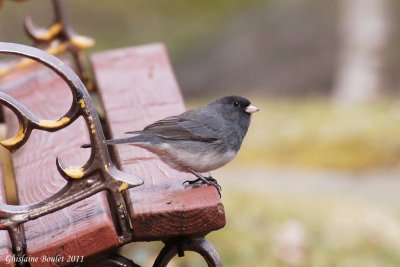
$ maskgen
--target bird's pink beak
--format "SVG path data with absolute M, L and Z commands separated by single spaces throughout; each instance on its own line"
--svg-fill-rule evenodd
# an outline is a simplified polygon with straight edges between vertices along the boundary
M 246 107 L 245 112 L 249 113 L 252 114 L 250 113 L 254 113 L 260 110 L 256 107 L 250 104 L 250 105 Z

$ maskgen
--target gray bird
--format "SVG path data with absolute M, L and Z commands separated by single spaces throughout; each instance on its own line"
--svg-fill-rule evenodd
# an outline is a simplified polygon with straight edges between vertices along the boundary
M 223 166 L 232 160 L 236 155 L 240 148 L 249 126 L 251 114 L 260 110 L 252 105 L 249 100 L 239 96 L 226 96 L 215 101 L 205 106 L 193 109 L 176 116 L 168 117 L 155 122 L 147 126 L 143 130 L 130 132 L 125 133 L 136 135 L 126 138 L 106 140 L 106 144 L 110 145 L 123 144 L 128 144 L 137 146 L 145 149 L 159 156 L 161 160 L 173 168 L 177 170 L 194 174 L 199 179 L 192 181 L 185 181 L 189 185 L 196 185 L 204 183 L 214 185 L 220 194 L 221 188 L 215 179 L 211 177 L 205 177 L 199 173 L 212 171 Z

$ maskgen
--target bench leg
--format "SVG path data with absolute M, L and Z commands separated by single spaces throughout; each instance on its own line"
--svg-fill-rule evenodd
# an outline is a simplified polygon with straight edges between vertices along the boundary
M 222 267 L 223 265 L 217 252 L 213 246 L 203 237 L 199 238 L 190 238 L 174 239 L 166 241 L 164 248 L 160 252 L 154 263 L 153 267 L 166 267 L 167 265 L 174 256 L 178 254 L 179 258 L 184 256 L 184 251 L 191 251 L 196 252 L 202 256 L 207 263 L 209 267 Z

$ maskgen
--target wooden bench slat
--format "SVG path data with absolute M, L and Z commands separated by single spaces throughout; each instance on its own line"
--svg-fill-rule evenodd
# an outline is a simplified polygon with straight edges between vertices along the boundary
M 109 208 L 106 199 L 106 194 L 101 192 L 85 200 L 59 211 L 29 222 L 25 223 L 28 252 L 30 256 L 41 256 L 70 255 L 87 256 L 119 245 Z M 82 164 L 88 159 L 90 151 L 81 149 L 80 145 L 88 142 L 88 135 L 83 119 L 79 119 L 68 127 L 60 131 L 52 133 L 40 131 L 33 131 L 27 143 L 13 155 L 13 161 L 19 197 L 21 204 L 26 204 L 36 202 L 50 196 L 59 190 L 66 182 L 57 171 L 55 162 L 57 155 L 69 165 Z M 23 103 L 34 113 L 41 118 L 50 119 L 56 119 L 69 109 L 72 98 L 71 93 L 62 80 L 48 69 L 39 68 L 36 66 L 12 75 L 0 82 L 0 89 L 6 92 Z M 15 132 L 17 125 L 17 120 L 10 110 L 6 109 L 5 118 L 11 132 Z M 51 263 L 32 263 L 32 266 L 51 266 Z
M 123 170 L 135 174 L 144 179 L 144 185 L 129 190 L 129 195 L 132 202 L 130 208 L 134 235 L 136 240 L 157 240 L 186 235 L 205 233 L 221 228 L 225 225 L 225 217 L 222 204 L 215 188 L 211 186 L 192 189 L 186 189 L 181 185 L 185 180 L 196 179 L 193 175 L 176 171 L 162 162 L 153 154 L 137 147 L 126 145 L 114 146 L 118 160 Z M 149 45 L 97 53 L 92 55 L 91 59 L 99 90 L 105 110 L 107 121 L 112 137 L 122 137 L 124 132 L 141 129 L 149 123 L 167 116 L 179 114 L 184 111 L 184 104 L 165 49 L 162 45 L 158 44 Z

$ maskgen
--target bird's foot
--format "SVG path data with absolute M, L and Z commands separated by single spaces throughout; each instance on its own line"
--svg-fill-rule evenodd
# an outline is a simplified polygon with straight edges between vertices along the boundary
M 218 184 L 217 180 L 211 177 L 211 176 L 209 177 L 203 177 L 203 179 L 199 178 L 195 180 L 188 180 L 183 183 L 184 186 L 187 187 L 191 186 L 192 187 L 198 187 L 204 184 L 210 185 L 214 186 L 217 190 L 220 197 L 221 197 L 221 195 L 222 187 Z

